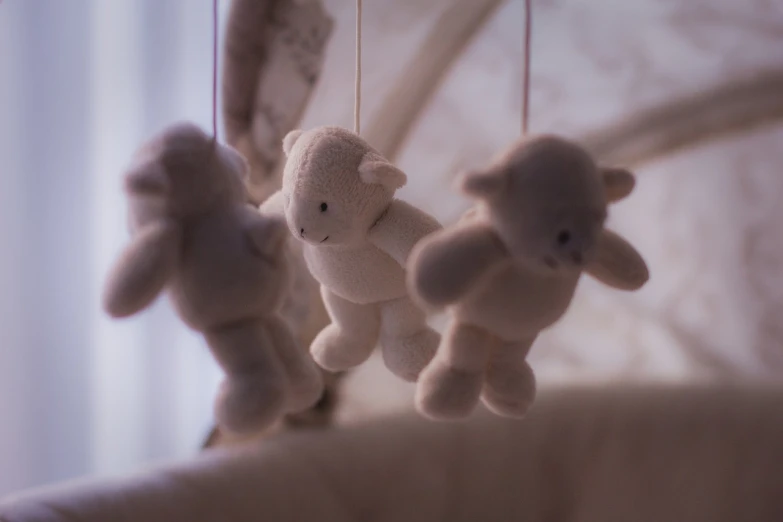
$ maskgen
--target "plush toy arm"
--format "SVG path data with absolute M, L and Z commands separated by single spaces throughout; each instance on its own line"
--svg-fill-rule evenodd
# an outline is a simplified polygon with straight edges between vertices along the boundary
M 180 239 L 180 231 L 178 226 L 168 221 L 160 221 L 140 228 L 131 243 L 121 255 L 109 275 L 103 297 L 104 307 L 111 316 L 117 318 L 130 316 L 147 307 L 158 295 L 175 269 Z
M 258 210 L 261 214 L 265 215 L 284 216 L 284 196 L 282 191 L 277 191 L 271 195 L 259 205 Z
M 372 228 L 369 233 L 370 242 L 388 254 L 404 267 L 413 248 L 421 239 L 443 228 L 433 217 L 403 201 L 394 200 L 386 212 Z
M 636 290 L 642 287 L 649 278 L 649 272 L 645 261 L 632 245 L 615 233 L 605 229 L 599 238 L 596 259 L 587 267 L 586 272 L 603 283 L 621 290 Z
M 469 291 L 491 267 L 506 257 L 506 251 L 491 229 L 483 225 L 468 225 L 445 230 L 432 235 L 422 241 L 414 248 L 409 260 L 407 277 L 409 291 L 415 300 L 428 307 L 438 308 L 455 302 Z
M 278 259 L 282 258 L 286 242 L 290 234 L 285 219 L 281 216 L 274 214 L 259 214 L 257 211 L 250 209 L 245 222 L 245 229 L 252 250 L 256 255 L 273 263 Z

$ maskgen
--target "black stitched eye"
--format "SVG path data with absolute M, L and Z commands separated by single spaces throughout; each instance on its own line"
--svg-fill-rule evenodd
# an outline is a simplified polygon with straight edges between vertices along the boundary
M 571 239 L 571 235 L 569 231 L 567 230 L 563 230 L 558 233 L 557 238 L 557 242 L 562 245 L 566 245 L 570 240 Z
M 325 212 L 328 208 L 328 207 L 327 203 L 323 202 L 320 205 L 320 210 L 321 212 Z

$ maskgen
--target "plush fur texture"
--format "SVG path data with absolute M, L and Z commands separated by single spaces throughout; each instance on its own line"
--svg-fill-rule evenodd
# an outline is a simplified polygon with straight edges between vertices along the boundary
M 185 323 L 203 334 L 214 356 L 227 375 L 216 403 L 216 416 L 221 425 L 233 432 L 254 431 L 268 425 L 286 411 L 296 411 L 309 407 L 320 398 L 323 380 L 316 366 L 294 339 L 288 327 L 279 317 L 278 310 L 289 281 L 282 253 L 288 234 L 283 220 L 262 216 L 246 202 L 242 178 L 247 171 L 243 158 L 231 148 L 219 144 L 194 125 L 183 123 L 167 128 L 138 151 L 126 181 L 129 204 L 132 242 L 121 255 L 108 278 L 104 299 L 105 309 L 114 317 L 130 316 L 149 306 L 162 290 L 167 288 L 175 308 Z
M 605 284 L 628 291 L 640 288 L 648 279 L 648 269 L 640 254 L 619 235 L 604 229 L 608 202 L 626 197 L 634 187 L 633 175 L 622 169 L 600 169 L 583 148 L 554 136 L 541 136 L 515 145 L 486 170 L 469 173 L 462 178 L 461 190 L 479 200 L 479 205 L 454 226 L 427 237 L 418 244 L 409 258 L 408 277 L 410 292 L 421 305 L 434 309 L 446 307 L 452 315 L 436 357 L 421 375 L 416 398 L 418 410 L 434 419 L 465 418 L 481 399 L 494 413 L 511 417 L 524 417 L 535 395 L 535 379 L 526 357 L 538 334 L 561 318 L 568 308 L 582 272 L 589 273 Z
M 395 191 L 406 183 L 406 176 L 354 133 L 337 127 L 323 127 L 307 131 L 293 131 L 283 140 L 287 161 L 284 171 L 282 190 L 261 207 L 262 213 L 282 209 L 291 233 L 304 244 L 304 255 L 311 273 L 321 285 L 322 295 L 332 323 L 320 332 L 311 345 L 311 353 L 320 365 L 331 371 L 347 370 L 363 363 L 380 340 L 385 366 L 402 379 L 413 382 L 434 355 L 439 341 L 439 335 L 427 326 L 425 315 L 410 299 L 407 293 L 404 268 L 413 246 L 423 237 L 442 228 L 434 218 L 404 202 L 394 198 Z

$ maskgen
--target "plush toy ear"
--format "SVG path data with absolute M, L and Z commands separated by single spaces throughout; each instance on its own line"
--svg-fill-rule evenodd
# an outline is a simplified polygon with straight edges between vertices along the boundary
M 126 190 L 134 194 L 163 196 L 167 194 L 169 189 L 169 183 L 167 178 L 165 169 L 159 161 L 151 161 L 135 167 L 126 175 L 125 182 Z
M 601 173 L 607 199 L 611 203 L 622 199 L 628 196 L 633 190 L 635 186 L 635 177 L 631 172 L 625 169 L 617 168 L 602 168 Z
M 460 190 L 469 196 L 485 198 L 499 194 L 505 186 L 506 181 L 503 175 L 494 171 L 468 171 L 458 178 L 457 185 Z
M 286 156 L 289 156 L 292 149 L 296 142 L 300 137 L 304 131 L 297 129 L 298 130 L 293 130 L 286 134 L 283 140 L 283 150 Z
M 406 184 L 407 180 L 407 176 L 400 170 L 383 157 L 374 152 L 367 152 L 363 157 L 358 169 L 361 180 L 366 183 L 371 184 L 379 184 L 391 190 L 395 190 L 400 188 Z

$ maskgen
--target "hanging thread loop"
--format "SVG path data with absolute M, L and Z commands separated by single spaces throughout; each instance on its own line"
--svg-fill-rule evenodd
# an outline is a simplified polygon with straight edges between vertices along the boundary
M 358 136 L 360 133 L 360 117 L 361 95 L 361 36 L 362 0 L 356 0 L 356 41 L 355 88 L 354 111 L 354 131 Z
M 522 114 L 521 119 L 522 135 L 526 136 L 528 132 L 529 112 L 529 90 L 530 78 L 531 30 L 532 21 L 531 12 L 532 14 L 531 0 L 524 0 L 525 21 L 524 32 L 522 78 L 523 83 L 522 88 Z
M 218 64 L 218 52 L 219 40 L 218 33 L 219 23 L 218 0 L 213 0 L 213 54 L 212 87 L 212 127 L 214 139 L 217 140 L 218 133 L 217 114 L 217 94 Z

